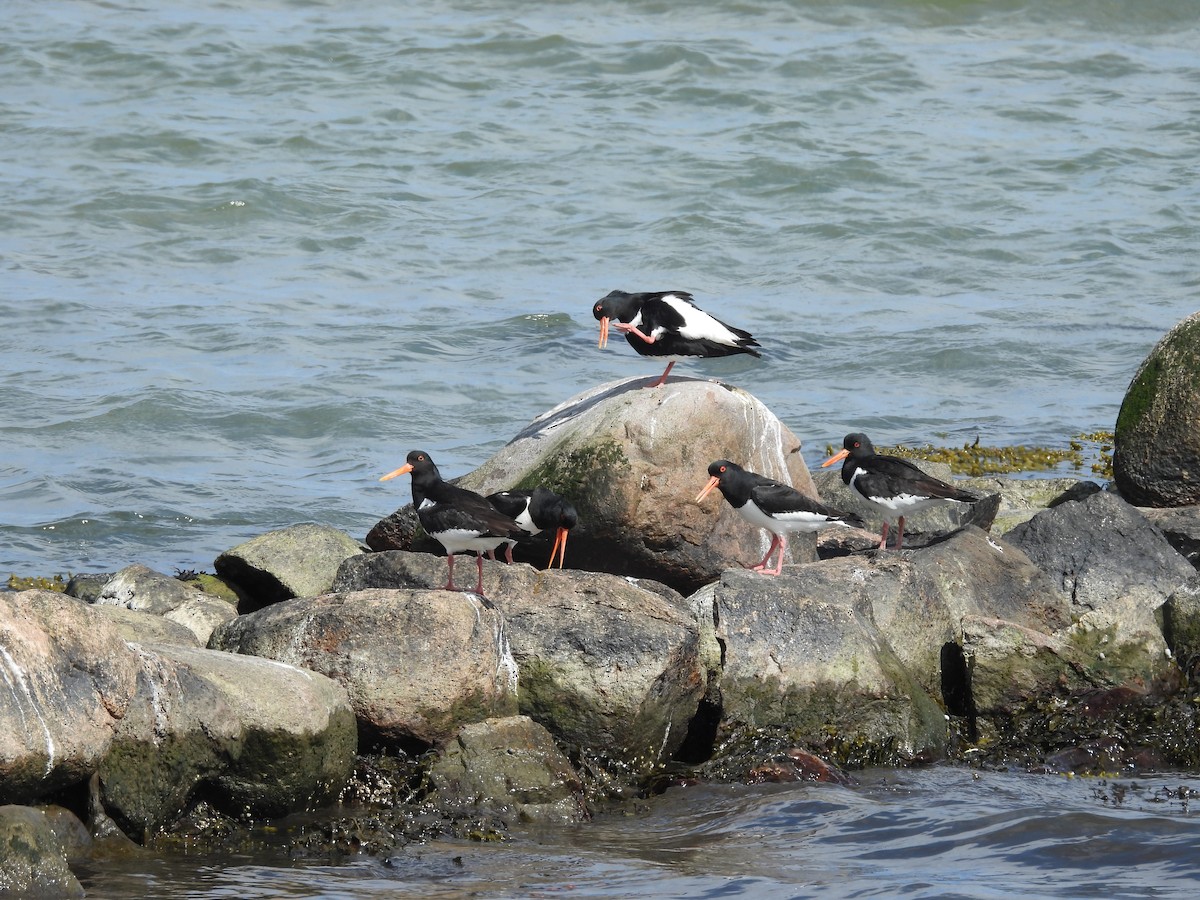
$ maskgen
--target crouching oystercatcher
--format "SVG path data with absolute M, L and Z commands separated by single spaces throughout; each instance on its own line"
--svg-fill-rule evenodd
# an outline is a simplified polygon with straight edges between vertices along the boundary
M 772 539 L 766 555 L 753 569 L 772 575 L 780 575 L 787 544 L 786 534 L 793 532 L 813 532 L 834 526 L 861 527 L 863 521 L 856 515 L 842 512 L 824 505 L 792 487 L 747 470 L 729 460 L 716 460 L 707 468 L 711 479 L 695 500 L 700 503 L 714 488 L 719 488 L 726 499 L 749 524 L 771 531 Z M 773 569 L 766 569 L 767 562 L 778 548 L 778 558 Z
M 491 494 L 486 499 L 501 512 L 514 520 L 527 534 L 536 535 L 551 528 L 557 529 L 548 567 L 553 567 L 556 555 L 559 559 L 559 569 L 563 566 L 568 533 L 577 524 L 578 518 L 576 510 L 571 503 L 549 489 L 540 486 L 531 490 L 509 490 Z M 517 541 L 506 538 L 506 561 L 512 564 L 512 548 Z
M 403 466 L 381 477 L 382 482 L 410 472 L 412 476 L 412 496 L 418 518 L 424 530 L 446 548 L 448 562 L 448 579 L 444 589 L 457 590 L 453 580 L 455 554 L 469 550 L 476 552 L 478 576 L 475 592 L 483 598 L 482 579 L 482 555 L 510 539 L 521 540 L 526 534 L 517 522 L 497 509 L 480 494 L 451 484 L 443 480 L 437 467 L 426 451 L 415 450 L 408 453 Z
M 599 348 L 607 346 L 609 328 L 623 332 L 629 344 L 641 355 L 668 359 L 668 365 L 660 378 L 646 386 L 657 387 L 663 384 L 676 361 L 688 357 L 721 357 L 743 352 L 760 358 L 759 344 L 749 332 L 728 325 L 700 309 L 694 304 L 690 293 L 677 291 L 629 293 L 616 289 L 594 304 L 593 314 L 600 322 Z
M 898 517 L 896 549 L 902 548 L 905 515 L 938 505 L 953 503 L 974 503 L 980 499 L 975 495 L 928 475 L 907 459 L 877 454 L 869 438 L 863 433 L 851 433 L 844 438 L 843 449 L 822 463 L 823 468 L 844 460 L 841 472 L 842 480 L 882 514 L 883 518 L 879 548 L 885 550 L 890 520 Z

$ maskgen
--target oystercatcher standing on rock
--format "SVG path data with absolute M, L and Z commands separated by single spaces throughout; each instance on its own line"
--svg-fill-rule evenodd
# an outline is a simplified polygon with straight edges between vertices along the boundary
M 786 534 L 793 532 L 815 532 L 832 526 L 861 527 L 862 523 L 858 516 L 833 509 L 801 493 L 792 487 L 747 470 L 729 460 L 716 460 L 707 468 L 711 479 L 695 500 L 700 503 L 714 488 L 719 488 L 726 499 L 749 524 L 771 531 L 772 539 L 766 555 L 753 569 L 772 575 L 780 575 L 787 544 Z M 778 558 L 774 569 L 766 569 L 767 562 L 778 548 Z
M 890 520 L 898 517 L 896 549 L 902 548 L 905 515 L 924 509 L 948 503 L 975 503 L 980 498 L 927 474 L 906 459 L 877 454 L 865 433 L 850 433 L 844 439 L 843 449 L 822 463 L 823 468 L 844 460 L 841 472 L 842 480 L 883 515 L 881 540 L 877 548 L 885 550 Z
M 407 473 L 412 473 L 412 496 L 418 518 L 425 531 L 443 545 L 448 555 L 448 577 L 445 590 L 458 590 L 453 581 L 455 554 L 469 550 L 477 554 L 478 581 L 475 592 L 483 598 L 482 579 L 482 558 L 485 551 L 493 550 L 508 539 L 519 540 L 526 535 L 517 522 L 505 515 L 479 494 L 444 481 L 428 453 L 414 449 L 407 456 L 405 465 L 381 477 L 382 482 Z
M 631 293 L 615 290 L 594 304 L 594 317 L 600 321 L 599 348 L 606 347 L 610 327 L 624 333 L 629 344 L 641 355 L 669 359 L 666 369 L 658 380 L 646 386 L 657 387 L 663 384 L 676 361 L 688 357 L 720 357 L 740 353 L 762 356 L 755 348 L 760 346 L 749 332 L 728 325 L 700 309 L 693 303 L 691 294 L 681 291 Z
M 577 513 L 573 505 L 549 489 L 540 486 L 532 490 L 509 490 L 491 494 L 486 499 L 501 512 L 514 520 L 527 534 L 536 535 L 547 529 L 556 528 L 556 535 L 548 565 L 553 568 L 555 556 L 559 556 L 559 568 L 563 567 L 568 531 L 578 523 Z M 506 538 L 506 562 L 513 563 L 512 548 L 517 541 Z

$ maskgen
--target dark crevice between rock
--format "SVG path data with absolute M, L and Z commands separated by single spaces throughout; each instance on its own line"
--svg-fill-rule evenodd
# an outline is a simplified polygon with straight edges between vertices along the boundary
M 706 693 L 698 704 L 697 710 L 689 722 L 687 734 L 673 757 L 674 761 L 688 765 L 699 765 L 711 759 L 715 751 L 718 733 L 723 716 L 723 705 L 719 679 L 725 666 L 726 642 L 718 637 L 717 642 L 720 649 L 720 664 L 717 670 L 708 672 Z M 714 624 L 718 624 L 717 608 L 714 604 L 713 611 Z
M 687 734 L 674 756 L 675 761 L 688 765 L 697 765 L 708 761 L 712 757 L 715 747 L 718 729 L 722 718 L 722 707 L 718 694 L 716 698 L 708 696 L 702 698 L 698 705 L 697 711 L 689 722 Z
M 977 714 L 971 686 L 969 666 L 960 645 L 952 641 L 944 643 L 940 653 L 941 687 L 943 703 L 948 714 L 965 719 L 967 727 L 967 738 L 973 742 L 978 740 L 977 721 Z

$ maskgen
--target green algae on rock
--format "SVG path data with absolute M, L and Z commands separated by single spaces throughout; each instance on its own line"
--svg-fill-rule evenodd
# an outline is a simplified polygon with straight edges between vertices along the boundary
M 60 592 L 65 592 L 69 580 L 69 576 L 65 578 L 60 574 L 56 574 L 48 578 L 40 576 L 20 577 L 11 573 L 7 582 L 7 589 L 12 591 L 41 590 Z

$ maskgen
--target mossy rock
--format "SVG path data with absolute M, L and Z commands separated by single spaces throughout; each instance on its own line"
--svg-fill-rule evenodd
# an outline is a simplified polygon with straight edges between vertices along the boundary
M 1133 377 L 1119 410 L 1114 437 L 1113 475 L 1122 496 L 1131 503 L 1142 506 L 1169 507 L 1200 503 L 1200 313 L 1194 313 L 1179 323 L 1159 341 Z

